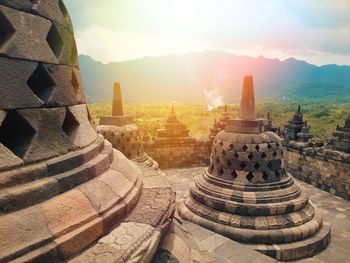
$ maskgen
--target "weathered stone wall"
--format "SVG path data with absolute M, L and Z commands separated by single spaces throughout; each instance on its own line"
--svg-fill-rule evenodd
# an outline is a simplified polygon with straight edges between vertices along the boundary
M 186 140 L 182 141 L 178 139 L 171 140 L 150 142 L 145 143 L 144 146 L 145 150 L 150 157 L 156 160 L 159 164 L 160 168 L 190 167 L 203 166 L 209 165 L 209 161 L 211 152 L 211 144 L 208 139 L 195 139 L 190 142 Z
M 325 147 L 319 148 L 315 148 L 307 147 L 299 149 L 293 149 L 288 146 L 285 150 L 286 168 L 296 178 L 311 184 L 326 191 L 343 198 L 350 201 L 350 154 L 334 151 Z

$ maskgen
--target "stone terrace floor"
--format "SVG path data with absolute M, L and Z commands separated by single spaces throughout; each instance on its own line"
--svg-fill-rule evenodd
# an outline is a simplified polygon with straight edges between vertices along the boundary
M 322 262 L 341 263 L 350 262 L 350 202 L 330 194 L 306 183 L 297 180 L 298 183 L 309 193 L 311 200 L 319 209 L 325 222 L 330 222 L 331 226 L 331 242 L 327 249 L 312 258 L 297 261 L 302 262 L 318 263 Z M 163 170 L 167 177 L 168 182 L 173 186 L 177 194 L 177 198 L 181 198 L 188 190 L 189 183 L 193 181 L 194 177 L 201 174 L 205 167 L 197 167 L 195 168 L 188 168 Z M 222 247 L 215 247 L 211 252 L 215 254 L 222 254 Z M 195 240 L 201 240 L 205 242 L 201 236 L 196 236 L 196 232 L 191 232 Z M 201 231 L 197 231 L 200 235 Z

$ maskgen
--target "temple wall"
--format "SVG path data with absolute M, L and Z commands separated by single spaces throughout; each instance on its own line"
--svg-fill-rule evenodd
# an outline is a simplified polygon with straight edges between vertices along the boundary
M 160 168 L 180 168 L 184 167 L 209 166 L 209 160 L 211 152 L 211 145 L 208 140 L 204 139 L 195 139 L 191 141 L 171 140 L 158 141 L 144 144 L 144 148 L 146 153 L 152 158 L 156 160 L 159 164 Z
M 350 201 L 350 155 L 342 154 L 342 158 L 336 157 L 333 155 L 331 151 L 325 153 L 314 151 L 309 148 L 305 148 L 298 150 L 287 148 L 285 150 L 286 168 L 295 178 L 304 181 L 332 194 L 343 198 Z M 333 153 L 340 153 L 332 151 Z

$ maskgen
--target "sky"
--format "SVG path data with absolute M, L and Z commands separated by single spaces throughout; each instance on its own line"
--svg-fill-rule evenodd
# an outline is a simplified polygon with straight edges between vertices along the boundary
M 64 0 L 72 18 L 79 53 L 84 54 L 104 63 L 132 60 L 139 58 L 213 50 L 225 51 L 239 55 L 247 55 L 253 57 L 263 56 L 283 60 L 292 57 L 317 65 L 331 64 L 350 65 L 350 0 L 97 0 Z

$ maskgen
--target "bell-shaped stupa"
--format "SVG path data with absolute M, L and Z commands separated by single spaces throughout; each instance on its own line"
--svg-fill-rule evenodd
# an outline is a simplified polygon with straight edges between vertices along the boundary
M 120 83 L 116 82 L 114 85 L 113 93 L 112 112 L 112 116 L 102 116 L 100 119 L 100 125 L 96 128 L 98 132 L 104 136 L 113 146 L 115 148 L 123 153 L 127 158 L 131 160 L 136 161 L 154 169 L 158 169 L 158 163 L 154 160 L 148 156 L 144 149 L 142 134 L 139 129 L 138 125 L 134 122 L 134 116 L 130 115 L 124 115 L 122 95 Z
M 89 259 L 78 257 L 78 262 L 96 262 L 103 258 L 110 262 L 118 262 L 122 257 L 123 262 L 148 262 L 155 252 L 163 232 L 171 221 L 174 199 L 172 191 L 161 175 L 152 170 L 130 161 L 95 131 L 85 101 L 78 65 L 76 48 L 73 31 L 69 16 L 62 0 L 0 0 L 0 262 L 66 262 L 89 247 Z M 112 242 L 97 241 L 111 231 L 117 236 L 103 238 Z M 142 181 L 142 177 L 148 178 L 147 182 Z
M 292 176 L 286 172 L 284 165 L 282 139 L 275 133 L 268 130 L 268 119 L 257 119 L 255 113 L 253 80 L 250 75 L 244 79 L 243 92 L 240 113 L 240 117 L 228 120 L 224 131 L 218 133 L 213 144 L 210 165 L 201 176 L 197 177 L 191 186 L 189 193 L 179 205 L 179 213 L 181 217 L 239 242 L 248 244 L 256 250 L 279 260 L 293 260 L 312 256 L 325 248 L 330 240 L 330 225 L 323 223 L 322 218 L 309 199 L 308 193 L 301 189 Z

